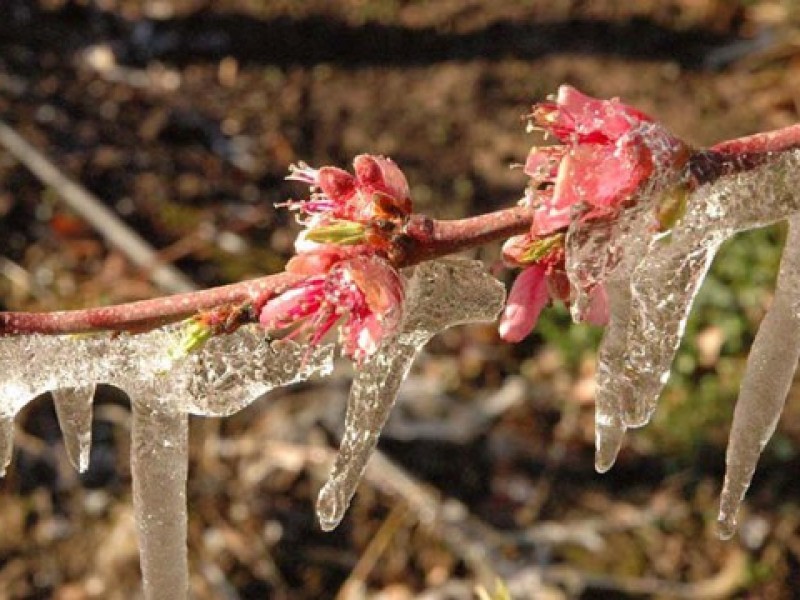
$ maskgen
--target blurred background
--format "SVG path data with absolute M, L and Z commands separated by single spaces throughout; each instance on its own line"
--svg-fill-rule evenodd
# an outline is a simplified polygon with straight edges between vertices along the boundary
M 280 271 L 291 253 L 296 224 L 272 204 L 306 192 L 282 180 L 291 162 L 346 165 L 360 152 L 390 155 L 406 171 L 417 210 L 441 219 L 509 206 L 520 196 L 526 178 L 508 165 L 522 161 L 535 138 L 525 133 L 521 116 L 563 82 L 600 97 L 621 96 L 697 146 L 795 123 L 800 113 L 800 5 L 793 0 L 531 0 L 485 2 L 400 0 L 1 0 L 0 5 L 0 118 L 108 207 L 199 288 Z M 515 347 L 499 343 L 493 326 L 461 327 L 434 339 L 406 382 L 375 459 L 343 524 L 333 533 L 321 533 L 312 509 L 341 429 L 350 372 L 342 367 L 330 379 L 277 392 L 230 419 L 194 419 L 191 438 L 189 547 L 194 598 L 476 598 L 476 584 L 500 598 L 496 578 L 520 598 L 794 598 L 800 577 L 799 405 L 794 390 L 778 431 L 766 450 L 746 505 L 739 536 L 725 544 L 716 538 L 715 523 L 728 427 L 748 348 L 771 297 L 784 229 L 778 227 L 740 236 L 725 246 L 701 292 L 654 423 L 631 434 L 613 470 L 602 477 L 593 471 L 593 375 L 599 329 L 571 325 L 564 308 L 549 309 L 532 337 Z M 69 467 L 49 397 L 32 402 L 17 422 L 17 450 L 0 494 L 0 598 L 132 598 L 140 592 L 128 462 L 129 412 L 125 396 L 105 387 L 97 399 L 91 467 L 80 477 Z M 0 310 L 53 310 L 122 302 L 165 294 L 101 231 L 0 147 Z M 477 255 L 496 266 L 498 248 L 485 248 Z

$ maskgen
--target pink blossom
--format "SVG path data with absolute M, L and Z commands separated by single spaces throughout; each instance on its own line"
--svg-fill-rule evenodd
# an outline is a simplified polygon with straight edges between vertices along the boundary
M 287 206 L 323 221 L 342 220 L 368 223 L 375 219 L 402 218 L 410 214 L 412 209 L 408 183 L 403 173 L 391 159 L 380 156 L 364 154 L 356 157 L 354 161 L 354 175 L 336 167 L 326 166 L 319 169 L 313 169 L 304 163 L 291 166 L 289 178 L 307 183 L 312 187 L 311 197 L 306 200 L 286 202 Z
M 568 86 L 561 86 L 556 101 L 540 103 L 534 106 L 531 118 L 536 126 L 556 136 L 564 145 L 532 149 L 526 161 L 525 172 L 532 177 L 531 186 L 534 191 L 529 200 L 535 210 L 534 221 L 531 231 L 534 235 L 545 235 L 568 226 L 573 218 L 591 219 L 613 215 L 623 205 L 653 176 L 678 168 L 688 159 L 688 147 L 645 114 L 615 99 L 605 100 L 591 98 Z
M 500 334 L 505 340 L 518 341 L 530 332 L 544 306 L 551 300 L 572 301 L 565 265 L 564 231 L 576 218 L 582 221 L 614 217 L 653 178 L 675 172 L 689 157 L 688 147 L 645 114 L 615 99 L 605 100 L 591 98 L 568 86 L 561 86 L 555 101 L 536 104 L 530 117 L 534 125 L 559 139 L 563 145 L 532 148 L 523 169 L 532 179 L 522 203 L 534 209 L 534 219 L 529 233 L 508 239 L 503 248 L 504 259 L 510 266 L 525 267 L 513 285 L 500 326 Z M 588 291 L 589 303 L 581 319 L 602 326 L 608 322 L 609 312 L 605 287 L 601 282 Z
M 337 323 L 341 323 L 340 334 L 343 353 L 357 361 L 361 361 L 375 352 L 383 339 L 397 331 L 402 314 L 404 291 L 401 276 L 384 259 L 373 256 L 360 256 L 338 262 L 324 274 L 314 275 L 266 302 L 260 310 L 259 321 L 264 328 L 271 330 L 294 328 L 289 338 L 307 334 L 310 347 L 316 345 Z

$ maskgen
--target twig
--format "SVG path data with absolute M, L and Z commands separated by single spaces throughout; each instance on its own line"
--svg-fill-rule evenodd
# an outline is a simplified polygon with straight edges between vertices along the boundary
M 145 270 L 150 278 L 158 287 L 167 292 L 185 292 L 197 289 L 192 281 L 172 265 L 164 263 L 146 241 L 133 231 L 98 199 L 84 188 L 64 175 L 55 165 L 4 122 L 0 120 L 0 143 L 20 162 L 24 165 L 45 185 L 53 189 L 64 201 L 68 206 L 78 213 L 100 233 L 110 245 L 122 252 L 135 264 Z
M 107 330 L 120 331 L 138 331 L 175 321 L 200 311 L 231 303 L 258 300 L 279 293 L 302 279 L 297 275 L 283 273 L 277 275 L 197 292 L 112 307 L 52 313 L 0 313 L 0 335 L 29 334 L 33 333 L 56 334 Z M 529 231 L 533 218 L 533 209 L 521 205 L 469 218 L 450 221 L 438 221 L 422 215 L 412 215 L 387 252 L 395 267 L 405 267 Z M 800 124 L 778 131 L 720 143 L 709 150 L 695 152 L 687 167 L 693 181 L 698 184 L 711 183 L 723 176 L 752 169 L 773 159 L 776 153 L 800 146 Z M 36 163 L 54 178 L 54 186 L 80 192 L 81 188 L 76 187 L 0 121 L 0 143 L 10 135 L 40 159 Z
M 267 294 L 279 293 L 302 279 L 299 275 L 285 272 L 235 284 L 119 305 L 78 310 L 43 313 L 23 312 L 0 312 L 0 335 L 15 335 L 36 333 L 54 335 L 110 330 L 115 331 L 141 331 L 179 320 L 200 311 L 228 304 L 239 304 L 257 299 Z
M 393 508 L 362 554 L 355 566 L 337 593 L 336 600 L 346 600 L 359 596 L 358 592 L 364 585 L 365 580 L 377 564 L 379 559 L 390 545 L 395 535 L 407 519 L 408 509 L 403 503 L 397 503 Z
M 114 306 L 48 313 L 0 312 L 0 336 L 38 333 L 52 335 L 109 330 L 116 331 L 139 331 L 176 321 L 201 311 L 224 305 L 255 301 L 282 292 L 305 277 L 285 272 L 274 275 L 210 289 Z M 476 239 L 484 243 L 526 231 L 530 226 L 533 212 L 528 208 L 515 207 L 471 218 L 451 221 L 438 221 L 419 215 L 409 225 L 407 235 L 401 238 L 396 267 L 405 267 L 471 247 Z

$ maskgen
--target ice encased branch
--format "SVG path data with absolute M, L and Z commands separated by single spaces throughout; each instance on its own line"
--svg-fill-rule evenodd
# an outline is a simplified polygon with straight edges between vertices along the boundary
M 169 350 L 180 347 L 181 327 L 169 327 L 138 335 L 52 336 L 20 336 L 0 338 L 0 370 L 5 378 L 0 385 L 0 464 L 4 469 L 12 457 L 13 419 L 33 397 L 52 391 L 70 459 L 80 471 L 87 467 L 90 447 L 91 401 L 96 383 L 112 384 L 130 395 L 132 407 L 132 469 L 135 511 L 139 540 L 145 596 L 150 599 L 187 597 L 188 589 L 188 563 L 186 557 L 186 491 L 188 415 L 226 416 L 244 408 L 272 389 L 306 379 L 315 373 L 326 374 L 332 369 L 333 346 L 321 346 L 310 350 L 293 342 L 268 342 L 259 327 L 245 327 L 230 335 L 215 337 L 196 353 L 176 358 Z
M 383 342 L 378 351 L 357 368 L 348 400 L 344 431 L 338 453 L 328 480 L 319 493 L 316 511 L 323 530 L 333 530 L 341 521 L 352 498 L 396 398 L 399 389 L 415 358 L 427 342 L 440 331 L 458 324 L 493 321 L 502 308 L 505 296 L 504 286 L 488 273 L 481 262 L 463 260 L 438 260 L 421 264 L 414 269 L 407 285 L 404 318 L 399 332 Z
M 779 154 L 758 168 L 726 177 L 700 187 L 689 194 L 685 212 L 670 232 L 660 233 L 649 227 L 653 215 L 639 206 L 629 209 L 638 225 L 623 217 L 616 233 L 594 236 L 594 246 L 583 241 L 570 277 L 577 282 L 585 280 L 590 252 L 603 257 L 608 268 L 594 271 L 606 277 L 612 316 L 599 352 L 597 383 L 597 468 L 603 472 L 612 465 L 626 428 L 642 426 L 651 418 L 682 337 L 691 306 L 720 244 L 739 232 L 768 225 L 800 213 L 800 150 Z M 752 349 L 732 427 L 727 460 L 728 470 L 722 498 L 720 519 L 723 535 L 731 535 L 735 526 L 735 513 L 751 479 L 758 457 L 775 428 L 798 360 L 798 303 L 800 299 L 800 271 L 796 257 L 800 240 L 797 223 L 792 220 L 774 304 L 765 318 Z M 607 257 L 620 255 L 617 261 L 609 261 Z

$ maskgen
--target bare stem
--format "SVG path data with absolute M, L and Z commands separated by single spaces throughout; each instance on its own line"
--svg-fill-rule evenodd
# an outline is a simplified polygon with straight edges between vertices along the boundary
M 71 334 L 110 330 L 115 331 L 143 331 L 185 318 L 200 311 L 228 304 L 239 304 L 279 293 L 301 280 L 302 276 L 287 272 L 214 288 L 112 306 L 66 311 L 40 313 L 28 312 L 0 312 L 0 335 L 12 335 L 38 333 L 45 334 Z
M 408 266 L 496 241 L 527 232 L 530 228 L 534 212 L 528 207 L 517 206 L 512 208 L 505 209 L 469 218 L 447 221 L 437 221 L 423 215 L 413 215 L 406 227 L 408 238 L 406 247 L 401 248 L 402 256 L 397 266 Z
M 726 154 L 759 153 L 782 152 L 800 147 L 800 123 L 777 130 L 764 132 L 741 138 L 721 142 L 710 148 L 712 151 Z
M 302 280 L 303 276 L 286 272 L 225 286 L 114 306 L 46 313 L 0 312 L 0 335 L 39 334 L 66 334 L 101 331 L 142 331 L 182 319 L 202 311 L 222 306 L 258 302 L 283 291 Z M 421 215 L 412 215 L 390 256 L 397 267 L 409 266 L 526 232 L 530 227 L 534 212 L 529 208 L 517 206 L 461 220 L 440 221 Z M 767 162 L 777 153 L 800 147 L 800 123 L 783 129 L 719 143 L 710 149 L 696 152 L 690 159 L 688 167 L 694 181 L 699 184 L 710 183 L 723 176 L 751 169 Z

